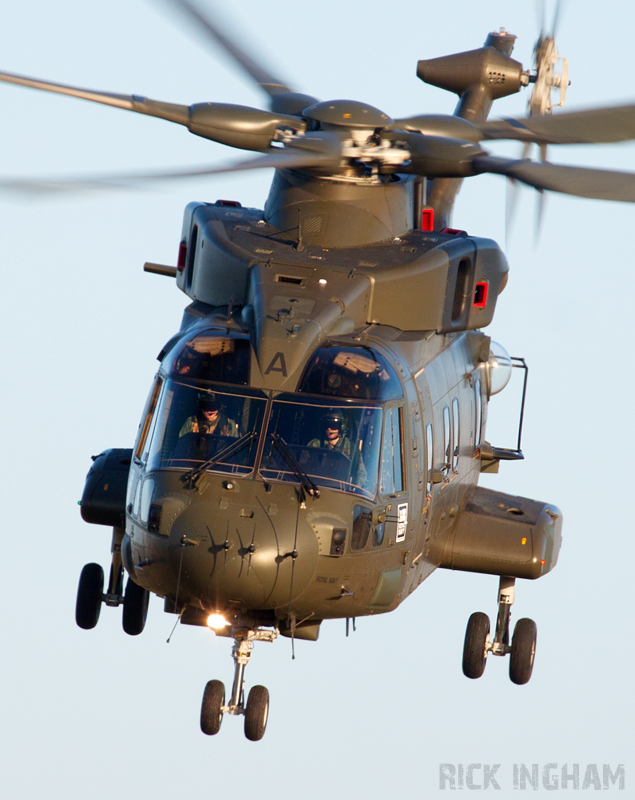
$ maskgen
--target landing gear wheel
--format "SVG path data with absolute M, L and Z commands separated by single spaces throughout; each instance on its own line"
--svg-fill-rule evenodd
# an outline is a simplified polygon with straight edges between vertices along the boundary
M 148 611 L 149 601 L 149 592 L 137 584 L 129 577 L 126 587 L 123 606 L 123 613 L 122 622 L 124 631 L 130 635 L 139 635 L 144 629 Z
M 84 566 L 81 572 L 77 595 L 76 608 L 76 621 L 78 626 L 83 629 L 92 629 L 97 625 L 101 608 L 104 579 L 104 572 L 101 566 L 95 563 L 91 563 Z
M 487 653 L 487 646 L 490 630 L 490 619 L 484 612 L 475 612 L 470 617 L 467 626 L 464 645 L 462 666 L 464 675 L 469 678 L 476 679 L 483 675 L 486 663 Z
M 252 741 L 259 741 L 264 735 L 267 723 L 269 706 L 269 693 L 265 686 L 255 685 L 249 692 L 245 713 L 244 730 L 246 738 Z
M 223 715 L 222 707 L 225 705 L 225 686 L 220 680 L 211 680 L 207 684 L 204 692 L 201 709 L 200 725 L 203 733 L 207 735 L 214 735 L 218 733 L 221 726 Z
M 519 686 L 525 684 L 530 680 L 533 669 L 537 636 L 537 627 L 534 621 L 528 618 L 522 618 L 516 623 L 512 640 L 509 672 L 511 681 Z

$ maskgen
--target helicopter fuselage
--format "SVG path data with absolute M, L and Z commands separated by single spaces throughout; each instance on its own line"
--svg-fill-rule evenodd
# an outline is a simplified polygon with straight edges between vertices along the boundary
M 387 239 L 351 248 L 312 244 L 310 231 L 324 239 L 330 222 L 306 211 L 291 233 L 269 223 L 270 214 L 219 200 L 216 204 L 190 204 L 186 210 L 176 279 L 193 301 L 186 309 L 181 330 L 166 344 L 130 460 L 122 548 L 123 563 L 136 583 L 166 599 L 166 610 L 182 614 L 182 621 L 203 625 L 211 612 L 250 626 L 268 625 L 313 640 L 323 619 L 356 617 L 393 610 L 438 566 L 526 578 L 537 578 L 554 567 L 559 548 L 561 517 L 556 507 L 477 488 L 480 471 L 493 465 L 483 448 L 488 404 L 490 339 L 478 329 L 490 321 L 507 273 L 506 259 L 494 242 L 453 231 L 408 230 Z M 334 236 L 355 238 L 357 229 L 340 226 L 347 209 L 340 209 Z M 110 486 L 107 467 L 97 462 L 92 473 Z M 367 206 L 361 209 L 358 230 L 370 226 Z M 212 405 L 217 424 L 207 424 L 203 405 Z M 87 495 L 81 511 L 90 518 L 92 505 Z M 412 190 L 413 182 L 406 177 L 402 191 Z

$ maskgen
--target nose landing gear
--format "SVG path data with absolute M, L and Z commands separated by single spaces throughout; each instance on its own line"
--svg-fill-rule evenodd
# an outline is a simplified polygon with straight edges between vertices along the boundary
M 258 629 L 239 629 L 234 634 L 234 645 L 232 649 L 232 655 L 234 662 L 234 676 L 230 701 L 225 704 L 225 686 L 221 681 L 213 680 L 207 683 L 203 697 L 200 722 L 202 732 L 207 735 L 214 735 L 219 732 L 224 714 L 244 716 L 244 730 L 246 738 L 252 741 L 258 741 L 263 738 L 267 725 L 269 706 L 269 693 L 266 687 L 258 685 L 252 687 L 245 703 L 245 690 L 244 671 L 251 657 L 254 641 L 273 641 L 278 637 L 278 632 Z
M 509 629 L 511 610 L 515 594 L 514 590 L 515 578 L 501 576 L 498 596 L 499 606 L 494 639 L 490 641 L 490 622 L 488 616 L 482 612 L 472 613 L 467 626 L 463 654 L 463 671 L 466 677 L 473 679 L 481 677 L 484 671 L 488 654 L 499 656 L 511 654 L 509 671 L 511 682 L 520 685 L 526 684 L 530 680 L 533 669 L 537 636 L 537 627 L 533 620 L 526 618 L 517 621 L 510 646 L 509 641 Z

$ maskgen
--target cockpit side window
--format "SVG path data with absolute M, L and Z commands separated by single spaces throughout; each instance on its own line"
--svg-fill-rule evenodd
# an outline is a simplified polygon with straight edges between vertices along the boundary
M 163 386 L 163 379 L 157 375 L 154 384 L 150 392 L 140 427 L 140 431 L 137 445 L 135 449 L 135 459 L 142 461 L 147 454 L 146 444 L 149 444 L 150 439 L 149 435 L 162 386 Z
M 403 439 L 403 419 L 402 408 L 389 408 L 385 413 L 384 433 L 381 466 L 380 494 L 390 495 L 404 491 L 404 464 L 402 443 Z
M 168 356 L 170 362 L 165 365 L 168 372 L 183 379 L 226 383 L 245 386 L 249 384 L 250 358 L 250 344 L 247 338 L 228 337 L 219 331 L 208 330 L 199 333 L 175 348 Z
M 344 346 L 333 344 L 328 344 L 315 351 L 309 361 L 299 384 L 298 392 L 369 400 L 388 400 L 402 398 L 403 391 L 394 369 L 382 355 L 369 347 Z

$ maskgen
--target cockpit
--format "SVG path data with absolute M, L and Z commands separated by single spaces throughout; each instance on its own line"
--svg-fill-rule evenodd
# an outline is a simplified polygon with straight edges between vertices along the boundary
M 386 490 L 382 476 L 387 462 L 402 472 L 400 416 L 386 411 L 385 402 L 403 397 L 401 385 L 392 367 L 381 354 L 368 347 L 327 343 L 313 353 L 294 393 L 275 394 L 249 387 L 251 349 L 249 339 L 210 329 L 186 337 L 166 356 L 151 392 L 134 456 L 149 471 L 169 469 L 206 471 L 243 477 L 258 476 L 266 482 L 288 482 L 343 491 L 370 498 Z

